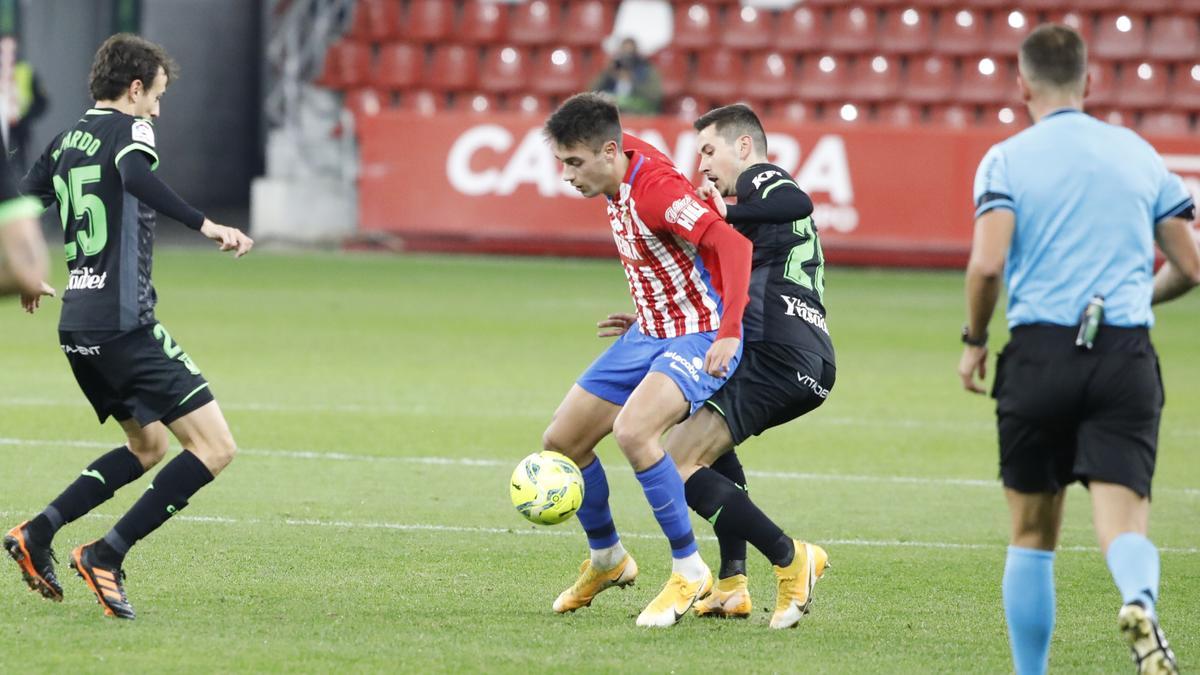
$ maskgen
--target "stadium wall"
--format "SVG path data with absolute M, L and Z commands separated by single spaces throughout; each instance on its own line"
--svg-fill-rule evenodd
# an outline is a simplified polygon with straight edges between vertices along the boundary
M 391 249 L 569 255 L 610 255 L 612 238 L 603 225 L 603 201 L 583 199 L 559 177 L 559 168 L 540 132 L 541 119 L 519 114 L 442 113 L 432 118 L 399 110 L 359 119 L 361 170 L 359 181 L 360 235 L 354 243 Z M 936 267 L 965 265 L 971 241 L 973 214 L 971 194 L 975 168 L 987 149 L 1005 136 L 990 130 L 950 130 L 772 124 L 768 142 L 772 160 L 791 172 L 813 197 L 827 259 L 833 263 Z M 698 161 L 691 124 L 677 118 L 626 118 L 626 129 L 662 149 L 695 180 Z M 1152 138 L 1172 169 L 1182 175 L 1200 198 L 1200 138 Z

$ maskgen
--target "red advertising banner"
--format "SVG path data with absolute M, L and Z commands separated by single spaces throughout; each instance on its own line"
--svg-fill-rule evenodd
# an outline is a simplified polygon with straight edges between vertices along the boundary
M 612 253 L 612 242 L 601 199 L 586 200 L 561 179 L 560 169 L 542 135 L 540 118 L 517 114 L 501 115 L 442 114 L 434 117 L 393 111 L 360 119 L 360 230 L 365 237 L 401 247 L 421 249 L 604 255 Z M 823 244 L 830 262 L 913 265 L 963 265 L 970 247 L 973 218 L 971 191 L 976 167 L 988 148 L 1005 136 L 994 131 L 767 124 L 770 159 L 790 172 L 813 198 Z M 699 184 L 694 130 L 686 121 L 669 118 L 625 118 L 626 130 L 660 148 Z M 1200 195 L 1200 138 L 1154 139 L 1172 169 L 1184 176 L 1195 194 Z

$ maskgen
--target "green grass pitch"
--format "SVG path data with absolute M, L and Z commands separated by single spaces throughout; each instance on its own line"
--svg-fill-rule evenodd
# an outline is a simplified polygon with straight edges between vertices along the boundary
M 686 620 L 669 631 L 638 630 L 633 619 L 666 578 L 670 556 L 636 482 L 610 439 L 599 448 L 609 470 L 615 519 L 643 573 L 633 589 L 608 591 L 575 615 L 556 616 L 549 606 L 571 580 L 587 546 L 575 522 L 539 529 L 522 521 L 508 503 L 507 478 L 515 461 L 537 448 L 549 416 L 572 382 L 607 343 L 593 336 L 595 320 L 630 305 L 616 262 L 417 256 L 255 254 L 236 263 L 206 250 L 163 250 L 156 263 L 161 320 L 209 378 L 242 449 L 240 457 L 179 516 L 134 549 L 127 563 L 129 593 L 140 617 L 130 624 L 109 620 L 64 563 L 70 547 L 101 535 L 150 481 L 146 477 L 58 536 L 65 603 L 51 604 L 25 589 L 11 561 L 0 566 L 0 633 L 6 637 L 6 667 L 26 672 L 227 672 L 231 671 L 382 672 L 699 672 L 703 671 L 860 673 L 1011 672 L 999 593 L 1008 521 L 997 476 L 993 403 L 962 392 L 955 373 L 964 306 L 960 274 L 828 269 L 826 298 L 840 363 L 831 401 L 812 415 L 742 446 L 752 496 L 793 535 L 827 545 L 834 567 L 817 587 L 814 611 L 795 631 L 773 632 L 766 626 L 775 591 L 769 565 L 751 549 L 750 576 L 756 611 L 748 622 Z M 97 454 L 122 442 L 119 426 L 98 427 L 56 344 L 57 300 L 29 318 L 10 300 L 0 322 L 0 507 L 5 528 L 38 511 Z M 1200 561 L 1196 524 L 1200 519 L 1200 295 L 1160 308 L 1156 338 L 1167 388 L 1151 536 L 1164 551 L 1161 616 L 1183 667 L 1200 663 Z M 1050 665 L 1056 672 L 1123 673 L 1131 667 L 1114 622 L 1120 600 L 1094 543 L 1086 492 L 1074 487 L 1057 563 L 1058 618 Z M 705 559 L 715 566 L 719 555 L 707 523 L 694 519 Z

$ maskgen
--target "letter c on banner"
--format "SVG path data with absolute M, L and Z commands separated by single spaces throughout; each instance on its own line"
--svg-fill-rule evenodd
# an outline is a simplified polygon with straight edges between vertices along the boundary
M 498 125 L 486 124 L 471 128 L 462 134 L 454 143 L 447 156 L 446 165 L 447 178 L 452 186 L 462 194 L 473 196 L 488 194 L 495 191 L 501 172 L 493 167 L 476 173 L 471 168 L 471 161 L 476 152 L 485 147 L 501 154 L 512 147 L 513 137 L 509 131 Z

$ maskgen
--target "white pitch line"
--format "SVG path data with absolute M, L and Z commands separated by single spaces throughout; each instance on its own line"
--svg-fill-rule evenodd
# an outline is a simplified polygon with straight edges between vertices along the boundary
M 525 526 L 510 528 L 444 525 L 421 523 L 401 523 L 377 521 L 356 521 L 288 518 L 277 520 L 251 518 L 242 519 L 219 516 L 197 516 L 179 515 L 172 519 L 199 524 L 270 526 L 282 524 L 294 527 L 309 527 L 343 529 L 380 530 L 407 532 L 438 532 L 490 535 L 575 537 L 582 539 L 582 533 L 572 528 L 550 529 L 546 527 Z M 1000 543 L 972 543 L 848 538 L 848 539 L 821 539 L 821 545 L 884 548 L 904 548 L 970 550 L 1004 550 L 1008 545 Z M 1200 554 L 1200 547 L 1159 547 L 1159 553 L 1191 555 Z M 622 539 L 663 540 L 665 535 L 634 532 L 621 532 Z M 1061 546 L 1059 550 L 1073 552 L 1098 553 L 1099 547 L 1083 546 Z M 115 519 L 112 515 L 91 513 L 84 517 L 91 519 Z M 0 511 L 0 516 L 7 518 L 25 515 L 14 511 Z M 717 537 L 710 535 L 697 535 L 698 540 L 715 542 Z
M 317 460 L 414 464 L 440 466 L 507 467 L 512 462 L 485 458 L 416 456 L 378 456 L 326 451 L 316 451 L 239 448 L 239 455 L 255 457 Z M 1000 487 L 1000 482 L 995 480 L 909 476 L 891 476 L 779 471 L 745 470 L 747 477 L 775 480 L 795 480 L 799 481 L 867 483 L 995 488 Z M 28 439 L 0 437 L 0 445 L 18 446 L 23 445 L 76 447 L 105 449 L 112 448 L 114 444 L 92 441 Z M 1156 493 L 1180 494 L 1191 496 L 1200 496 L 1200 488 L 1185 488 L 1157 487 Z M 628 467 L 618 466 L 610 470 L 629 472 Z

